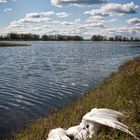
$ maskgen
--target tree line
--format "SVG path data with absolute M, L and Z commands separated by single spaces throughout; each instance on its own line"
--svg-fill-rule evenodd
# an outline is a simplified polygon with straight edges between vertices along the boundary
M 45 41 L 80 41 L 84 40 L 82 36 L 76 36 L 60 35 L 42 35 L 42 36 L 35 34 L 29 34 L 31 33 L 27 34 L 20 34 L 14 33 L 10 33 L 4 36 L 1 35 L 0 38 L 0 40 L 18 40 L 31 41 L 29 40 L 38 41 L 40 40 Z
M 131 37 L 129 38 L 124 36 L 118 35 L 112 37 L 108 37 L 99 35 L 93 35 L 90 40 L 93 41 L 124 41 L 122 42 L 129 41 L 140 41 L 140 38 L 139 38 L 135 37 L 137 38 Z
M 76 36 L 78 35 L 73 36 L 67 35 L 58 35 L 60 34 L 54 35 L 42 35 L 42 36 L 35 34 L 27 33 L 29 34 L 22 34 L 12 33 L 8 33 L 8 34 L 3 36 L 2 34 L 0 37 L 1 42 L 3 40 L 18 40 L 31 41 L 29 40 L 38 41 L 40 40 L 45 41 L 84 41 L 85 39 L 81 36 Z M 86 41 L 140 41 L 140 38 L 129 37 L 129 38 L 127 37 L 118 35 L 110 37 L 99 35 L 94 35 L 89 39 Z

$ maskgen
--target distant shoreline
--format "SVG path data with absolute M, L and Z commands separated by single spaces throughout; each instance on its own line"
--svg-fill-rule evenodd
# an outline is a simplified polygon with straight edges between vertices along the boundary
M 31 46 L 31 44 L 17 43 L 13 43 L 14 41 L 23 42 L 23 40 L 10 40 L 6 41 L 0 41 L 0 47 L 16 47 L 20 46 L 18 47 L 27 46 Z M 122 41 L 96 41 L 84 40 L 81 42 L 94 42 L 92 43 L 97 42 L 103 42 L 107 43 L 105 42 L 119 43 L 140 43 L 140 41 L 138 42 L 129 42 L 131 41 L 128 42 L 124 41 L 126 42 Z M 131 48 L 140 48 L 140 45 L 135 45 L 137 46 L 128 46 Z M 70 41 L 74 42 L 78 42 L 80 41 L 75 41 L 69 40 L 65 42 L 72 42 Z M 29 40 L 27 41 L 26 39 L 27 43 L 28 41 L 41 41 L 39 40 Z M 54 40 L 54 41 L 51 42 L 61 42 L 63 40 L 59 41 Z M 52 41 L 48 41 L 50 42 Z
M 113 41 L 128 42 L 138 42 L 136 41 L 140 42 L 140 38 L 138 37 L 129 37 L 118 35 L 107 37 L 109 36 L 99 35 L 92 35 L 91 38 L 87 38 L 87 39 L 82 36 L 78 35 L 64 35 L 58 34 L 46 35 L 48 34 L 43 35 L 27 33 L 23 34 L 13 33 L 9 33 L 6 35 L 0 35 L 0 41 L 5 40 L 13 41 L 11 40 L 20 41 L 110 41 L 115 42 Z
M 85 40 L 0 40 L 0 44 L 2 42 L 7 42 L 5 43 L 9 42 L 7 43 L 17 41 L 17 42 L 21 42 L 26 41 L 24 42 L 32 41 L 37 42 L 38 41 L 51 42 L 59 42 L 64 41 L 69 42 L 73 41 L 71 42 L 80 42 L 78 41 L 85 42 L 118 42 L 122 43 L 120 42 L 125 43 L 125 42 L 127 43 L 131 42 L 129 43 L 140 43 L 140 41 L 99 41 Z
M 0 47 L 10 47 L 23 46 L 32 46 L 30 44 L 26 44 L 14 43 L 4 42 L 0 42 Z

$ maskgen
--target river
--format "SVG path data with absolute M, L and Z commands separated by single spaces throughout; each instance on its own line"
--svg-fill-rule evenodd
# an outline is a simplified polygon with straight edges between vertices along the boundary
M 130 46 L 140 45 L 140 44 L 136 43 L 127 43 L 105 42 L 71 42 L 51 42 L 35 41 L 33 42 L 19 42 L 22 43 L 32 44 L 32 46 L 18 47 L 1 47 L 0 50 L 0 135 L 3 134 L 20 129 L 21 128 L 31 121 L 35 120 L 48 114 L 53 111 L 57 110 L 63 106 L 68 104 L 76 98 L 83 95 L 86 91 L 92 89 L 106 77 L 113 72 L 117 71 L 118 67 L 125 61 L 134 57 L 140 55 L 140 48 L 131 48 Z

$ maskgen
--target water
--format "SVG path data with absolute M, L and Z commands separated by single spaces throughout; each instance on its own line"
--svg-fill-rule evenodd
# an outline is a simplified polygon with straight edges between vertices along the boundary
M 32 46 L 26 47 L 7 47 L 0 48 L 0 134 L 9 133 L 9 132 L 17 130 L 25 125 L 26 123 L 48 114 L 52 110 L 56 110 L 65 105 L 69 103 L 75 98 L 80 96 L 84 93 L 91 88 L 93 88 L 102 80 L 117 69 L 125 60 L 132 58 L 140 54 L 140 48 L 131 48 L 128 46 L 139 45 L 135 43 L 123 43 L 101 42 L 22 42 L 32 44 Z

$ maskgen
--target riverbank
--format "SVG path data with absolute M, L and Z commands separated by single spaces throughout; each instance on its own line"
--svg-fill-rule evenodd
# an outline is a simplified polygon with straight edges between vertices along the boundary
M 129 46 L 132 48 L 140 48 L 140 46 Z
M 14 43 L 2 42 L 0 42 L 0 43 L 0 47 L 9 47 L 22 46 L 32 46 L 28 44 L 24 44 Z
M 78 99 L 69 105 L 58 112 L 51 115 L 46 118 L 40 119 L 21 131 L 20 133 L 15 135 L 14 140 L 45 140 L 50 129 L 56 128 L 57 127 L 61 127 L 65 128 L 69 127 L 73 125 L 77 125 L 80 121 L 82 116 L 93 108 L 97 107 L 98 108 L 102 107 L 117 110 L 123 112 L 128 116 L 127 118 L 123 120 L 131 129 L 137 136 L 140 136 L 140 101 L 140 57 L 129 61 L 122 65 L 118 70 L 118 72 L 114 73 L 108 78 L 103 81 L 96 89 L 90 91 L 83 97 L 79 99 Z M 126 140 L 131 140 L 133 139 L 126 134 L 125 134 L 116 130 L 111 129 L 107 128 L 109 129 L 102 129 L 100 133 L 91 140 L 112 140 L 117 139 Z

